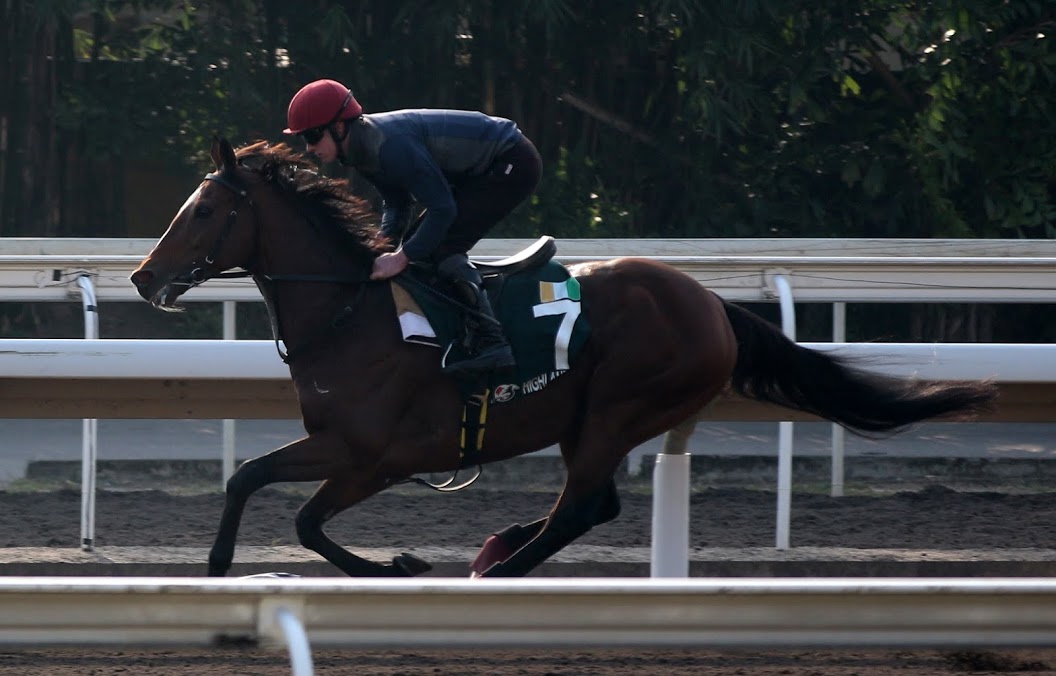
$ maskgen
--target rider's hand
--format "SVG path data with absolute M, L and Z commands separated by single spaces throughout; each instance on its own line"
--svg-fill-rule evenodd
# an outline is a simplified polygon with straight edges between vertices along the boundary
M 408 266 L 409 262 L 408 258 L 401 249 L 394 252 L 390 252 L 382 254 L 375 259 L 372 272 L 370 279 L 375 280 L 382 280 L 390 278 L 400 273 Z

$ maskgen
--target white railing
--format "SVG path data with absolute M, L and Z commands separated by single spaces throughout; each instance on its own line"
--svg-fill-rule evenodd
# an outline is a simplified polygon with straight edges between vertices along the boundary
M 22 339 L 0 338 L 0 378 L 35 379 L 61 378 L 78 379 L 211 379 L 255 381 L 289 380 L 289 369 L 277 355 L 274 343 L 268 340 L 246 340 L 96 339 L 89 342 L 81 339 Z M 886 375 L 937 380 L 981 379 L 992 378 L 1001 383 L 1046 383 L 1056 381 L 1056 344 L 942 343 L 829 343 L 805 342 L 799 344 L 810 349 L 835 352 L 852 359 L 864 360 L 863 368 Z
M 292 628 L 302 627 L 312 645 L 351 647 L 617 646 L 770 647 L 897 646 L 916 647 L 1051 646 L 1056 635 L 1056 581 L 1036 578 L 995 579 L 752 579 L 645 580 L 641 579 L 523 579 L 518 581 L 429 579 L 363 581 L 346 579 L 36 578 L 0 578 L 0 644 L 134 644 L 209 645 L 222 638 L 258 640 L 275 648 L 286 644 Z
M 797 302 L 1050 302 L 1055 285 L 1045 276 L 1056 263 L 1056 256 L 1008 257 L 923 256 L 835 256 L 831 250 L 819 249 L 812 255 L 743 254 L 739 255 L 650 255 L 678 268 L 728 300 L 739 302 L 776 300 L 773 278 L 784 274 L 792 286 Z M 76 291 L 75 279 L 86 274 L 92 277 L 99 301 L 141 301 L 127 277 L 143 257 L 132 255 L 31 255 L 9 254 L 7 241 L 0 239 L 0 301 L 46 301 L 69 300 Z M 251 280 L 212 280 L 184 298 L 189 302 L 260 301 L 260 294 Z M 614 250 L 577 253 L 582 245 L 569 246 L 569 242 L 560 242 L 557 259 L 566 263 L 613 258 L 622 255 L 644 255 L 627 243 L 624 253 Z M 492 240 L 472 251 L 484 261 L 499 258 L 500 240 Z M 516 240 L 501 246 L 505 255 L 516 251 L 522 240 Z

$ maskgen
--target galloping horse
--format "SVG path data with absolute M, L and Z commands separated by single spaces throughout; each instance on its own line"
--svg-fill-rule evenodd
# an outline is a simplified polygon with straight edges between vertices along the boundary
M 442 372 L 437 348 L 404 341 L 398 324 L 391 282 L 368 281 L 373 259 L 391 247 L 345 182 L 319 176 L 308 159 L 285 146 L 257 142 L 236 152 L 227 140 L 214 139 L 211 153 L 215 166 L 178 212 L 170 226 L 130 278 L 143 298 L 159 309 L 172 310 L 183 292 L 237 267 L 253 277 L 269 307 L 276 339 L 283 341 L 307 436 L 241 465 L 228 482 L 218 533 L 208 558 L 208 575 L 223 576 L 230 568 L 243 509 L 252 493 L 273 482 L 323 482 L 295 516 L 298 540 L 350 576 L 413 576 L 429 570 L 429 564 L 405 553 L 384 564 L 357 557 L 331 540 L 322 529 L 330 518 L 365 499 L 416 474 L 453 471 L 461 467 L 460 426 L 465 398 L 453 378 Z M 835 356 L 800 347 L 762 318 L 727 302 L 672 267 L 639 257 L 576 265 L 569 269 L 581 292 L 583 315 L 591 331 L 575 364 L 539 392 L 491 405 L 481 462 L 499 461 L 559 443 L 568 476 L 551 513 L 525 525 L 515 524 L 487 539 L 476 566 L 483 576 L 522 576 L 595 526 L 617 518 L 620 506 L 613 475 L 630 450 L 693 416 L 728 386 L 743 396 L 818 415 L 861 435 L 895 431 L 920 420 L 969 416 L 989 407 L 997 392 L 989 383 L 920 382 L 877 376 Z

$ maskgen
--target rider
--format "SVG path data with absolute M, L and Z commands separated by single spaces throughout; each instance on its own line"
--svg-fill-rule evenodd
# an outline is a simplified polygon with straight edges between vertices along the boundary
M 540 179 L 542 164 L 537 150 L 512 121 L 466 110 L 417 109 L 365 114 L 349 88 L 335 80 L 323 79 L 309 83 L 296 93 L 289 104 L 287 134 L 301 135 L 309 151 L 326 163 L 336 160 L 356 170 L 375 185 L 384 200 L 381 229 L 394 242 L 402 241 L 416 200 L 426 211 L 420 224 L 395 251 L 382 254 L 375 261 L 370 279 L 386 279 L 401 273 L 411 261 L 434 263 L 440 275 L 453 282 L 467 303 L 480 314 L 473 333 L 473 356 L 446 366 L 448 373 L 477 372 L 514 366 L 514 357 L 482 286 L 482 278 L 469 260 L 467 252 L 499 221 L 533 193 Z

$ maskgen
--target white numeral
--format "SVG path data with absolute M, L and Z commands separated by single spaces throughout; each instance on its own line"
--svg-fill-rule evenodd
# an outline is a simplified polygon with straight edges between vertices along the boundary
M 564 299 L 533 306 L 533 314 L 536 318 L 544 316 L 564 315 L 555 337 L 554 351 L 555 355 L 555 370 L 567 370 L 569 366 L 569 359 L 568 350 L 574 325 L 580 314 L 580 302 L 569 299 Z

